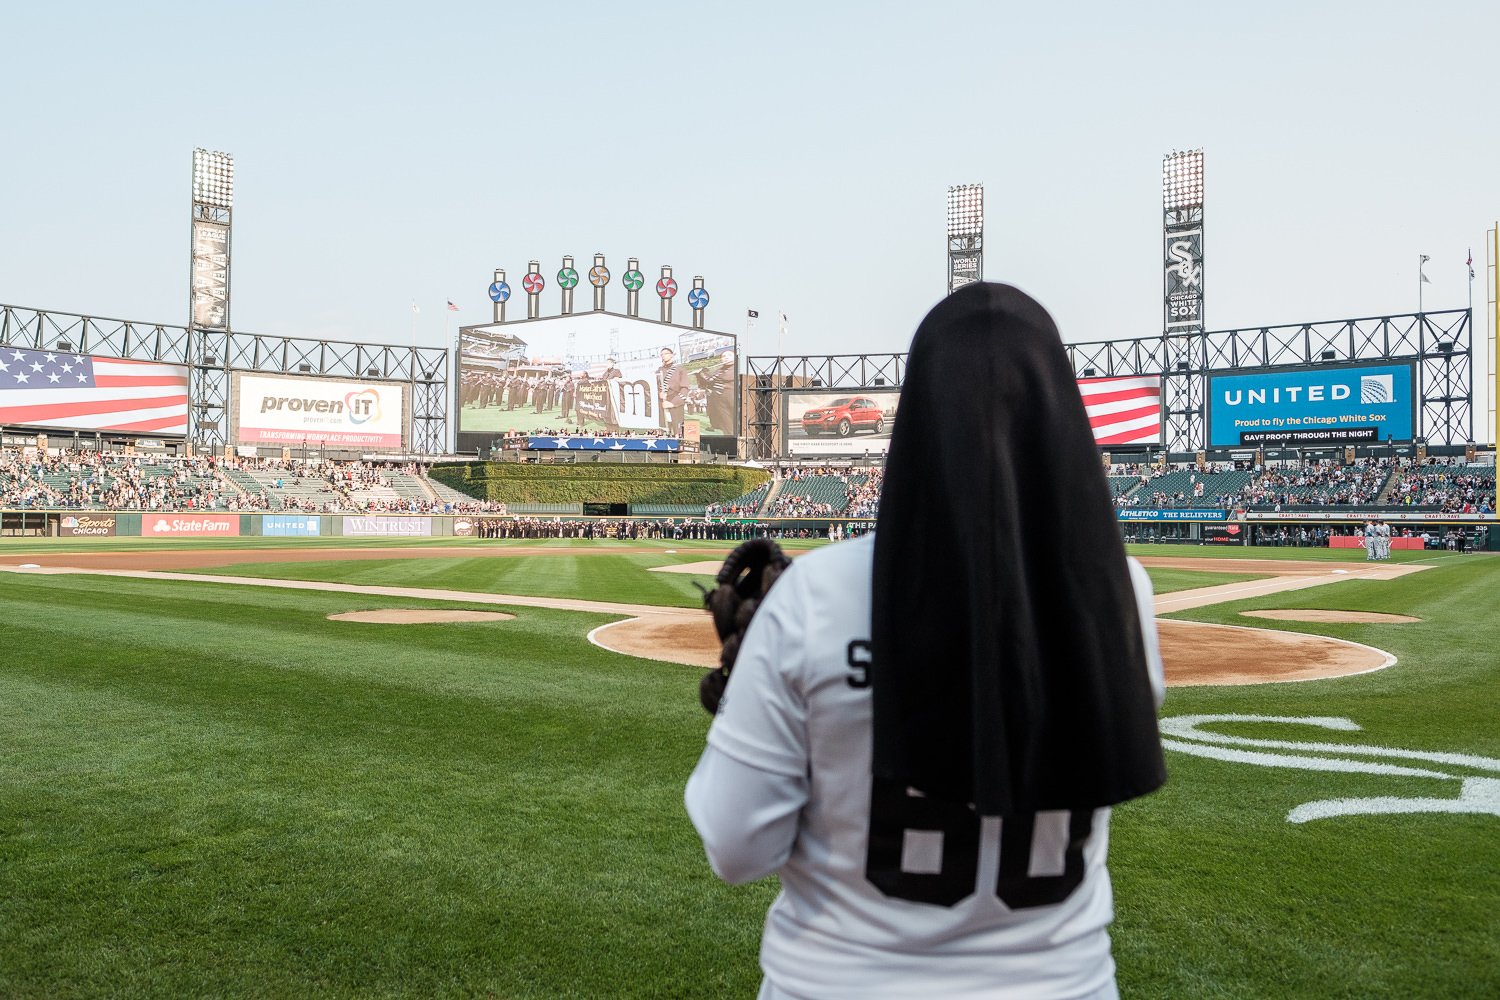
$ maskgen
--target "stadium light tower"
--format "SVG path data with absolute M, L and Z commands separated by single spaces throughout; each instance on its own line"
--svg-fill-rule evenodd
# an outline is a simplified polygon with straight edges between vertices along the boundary
M 983 277 L 984 190 L 982 184 L 949 186 L 947 194 L 948 284 L 948 294 L 968 284 L 981 281 Z
M 189 435 L 198 446 L 211 451 L 224 446 L 227 440 L 230 303 L 230 261 L 234 171 L 233 156 L 200 148 L 193 150 L 191 229 L 191 249 L 188 358 L 190 367 L 189 411 Z
M 1163 161 L 1164 331 L 1172 332 L 1204 329 L 1203 242 L 1204 172 L 1204 152 L 1200 149 L 1166 154 Z

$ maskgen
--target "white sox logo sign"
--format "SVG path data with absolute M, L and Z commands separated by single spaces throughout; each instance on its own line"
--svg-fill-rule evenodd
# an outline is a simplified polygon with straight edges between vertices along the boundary
M 1286 741 L 1232 736 L 1203 729 L 1213 723 L 1244 722 L 1308 726 L 1340 732 L 1360 732 L 1360 727 L 1350 719 L 1334 717 L 1293 717 L 1227 714 L 1186 716 L 1165 719 L 1160 722 L 1164 748 L 1206 758 L 1269 767 L 1438 779 L 1460 782 L 1457 798 L 1387 796 L 1320 800 L 1299 805 L 1289 811 L 1286 821 L 1298 824 L 1337 816 L 1386 815 L 1409 813 L 1467 813 L 1500 816 L 1500 778 L 1474 776 L 1452 771 L 1477 771 L 1500 774 L 1500 760 L 1473 755 L 1336 743 Z M 1382 758 L 1444 765 L 1446 770 L 1351 759 L 1347 756 Z M 1300 751 L 1291 753 L 1276 753 L 1267 751 Z
M 1178 262 L 1167 269 L 1176 272 L 1183 288 L 1195 288 L 1200 284 L 1202 273 L 1201 265 L 1195 263 L 1192 244 L 1186 241 L 1174 241 L 1169 248 L 1169 255 Z

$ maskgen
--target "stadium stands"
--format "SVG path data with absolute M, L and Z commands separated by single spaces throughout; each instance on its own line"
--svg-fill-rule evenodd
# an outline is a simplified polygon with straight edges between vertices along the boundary
M 460 513 L 555 519 L 582 518 L 583 502 L 481 502 L 433 479 L 418 464 L 223 458 L 175 458 L 63 450 L 43 456 L 9 448 L 0 450 L 0 508 L 11 510 L 106 510 L 349 513 Z M 1348 465 L 1316 464 L 1289 467 L 1237 469 L 1227 466 L 1116 466 L 1108 470 L 1109 489 L 1120 509 L 1266 510 L 1331 508 L 1464 514 L 1492 514 L 1495 494 L 1495 468 L 1434 459 L 1422 464 L 1385 459 Z M 882 468 L 791 466 L 776 470 L 776 477 L 724 503 L 707 505 L 670 503 L 632 505 L 630 516 L 652 518 L 827 518 L 872 519 L 878 516 Z

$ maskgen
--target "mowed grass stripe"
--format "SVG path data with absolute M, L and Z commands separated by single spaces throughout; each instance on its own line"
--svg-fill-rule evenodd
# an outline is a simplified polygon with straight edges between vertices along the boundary
M 536 597 L 573 598 L 586 593 L 590 599 L 672 607 L 701 607 L 702 594 L 692 581 L 708 584 L 713 574 L 645 573 L 650 567 L 706 560 L 700 555 L 665 556 L 657 552 L 634 551 L 608 555 L 571 556 L 563 552 L 526 558 L 411 558 L 368 560 L 245 563 L 192 571 L 214 575 L 315 581 L 366 586 L 416 587 Z

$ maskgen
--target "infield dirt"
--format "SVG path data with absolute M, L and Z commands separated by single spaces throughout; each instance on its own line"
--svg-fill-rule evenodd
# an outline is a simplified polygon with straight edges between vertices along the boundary
M 627 619 L 595 629 L 590 638 L 596 645 L 622 654 L 704 667 L 716 665 L 720 647 L 706 614 L 690 609 L 395 587 L 359 587 L 342 584 L 229 577 L 180 572 L 247 563 L 289 563 L 340 560 L 551 557 L 619 553 L 620 549 L 530 546 L 477 549 L 468 547 L 172 550 L 160 551 L 32 553 L 7 557 L 7 561 L 41 563 L 40 569 L 21 570 L 12 565 L 0 569 L 38 573 L 85 573 L 341 592 L 625 614 Z M 1284 631 L 1164 620 L 1157 622 L 1168 685 L 1245 684 L 1325 678 L 1361 673 L 1390 665 L 1395 659 L 1378 649 L 1328 637 Z M 1154 600 L 1157 614 L 1356 579 L 1387 580 L 1424 568 L 1399 564 L 1365 565 L 1287 560 L 1211 559 L 1146 557 L 1141 560 L 1145 566 L 1209 572 L 1268 575 L 1263 579 L 1164 594 Z M 701 551 L 708 561 L 660 569 L 711 575 L 730 547 Z

